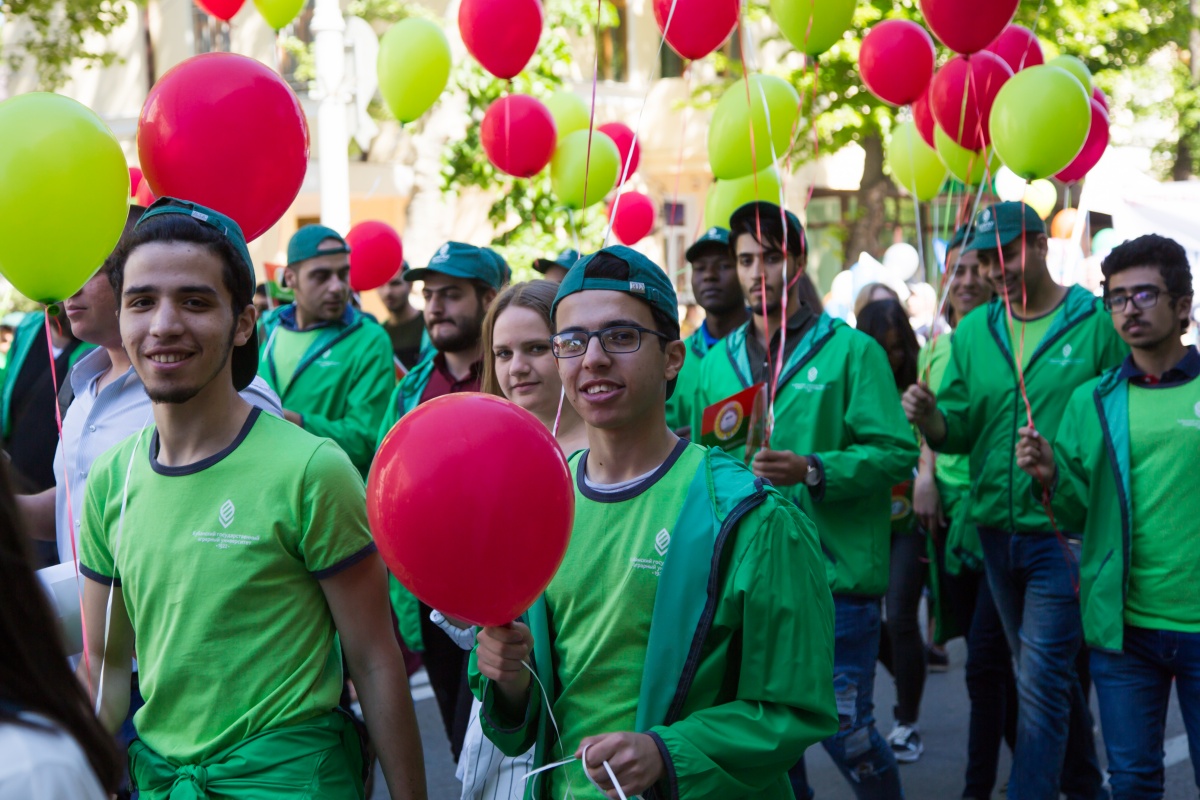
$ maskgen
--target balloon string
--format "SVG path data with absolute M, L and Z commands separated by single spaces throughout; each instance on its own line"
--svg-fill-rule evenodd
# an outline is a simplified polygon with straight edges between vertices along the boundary
M 51 326 L 51 315 L 49 305 L 43 316 L 44 330 L 52 382 L 55 392 L 54 406 L 56 426 L 60 445 L 63 449 L 63 482 L 66 501 L 68 529 L 79 601 L 85 671 L 91 685 L 91 667 L 86 618 L 83 601 L 83 584 L 79 569 L 75 523 L 71 498 L 69 472 L 69 460 L 63 435 L 63 419 L 62 408 L 59 396 L 59 387 Z
M 588 185 L 590 174 L 590 161 L 595 124 L 598 82 L 598 69 L 601 46 L 601 20 L 603 0 L 597 0 L 596 27 L 596 49 L 594 61 L 593 78 L 591 93 L 591 103 L 588 128 L 588 135 L 585 166 L 583 201 L 583 208 L 588 206 Z
M 560 426 L 565 398 L 565 386 L 560 388 L 560 397 L 557 408 L 555 419 L 552 430 L 552 436 L 557 438 Z
M 522 661 L 523 666 L 527 669 L 540 688 L 544 702 L 544 706 L 549 719 L 554 729 L 560 755 L 562 760 L 531 771 L 522 778 L 523 782 L 534 776 L 535 782 L 538 774 L 575 761 L 574 757 L 566 758 L 565 750 L 560 728 L 551 708 L 550 697 L 535 670 L 529 661 Z M 572 783 L 568 771 L 567 776 L 567 795 L 574 800 Z

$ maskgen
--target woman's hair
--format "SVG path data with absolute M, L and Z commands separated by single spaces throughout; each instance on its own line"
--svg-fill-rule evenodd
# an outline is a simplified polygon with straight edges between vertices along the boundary
M 551 319 L 551 309 L 559 287 L 557 283 L 545 280 L 535 280 L 511 285 L 495 298 L 491 304 L 484 319 L 482 335 L 483 361 L 482 392 L 504 397 L 497 377 L 493 347 L 495 325 L 501 313 L 511 306 L 515 306 L 528 309 L 538 314 L 545 322 L 548 332 L 552 330 Z
M 869 303 L 863 307 L 857 316 L 857 329 L 871 336 L 888 352 L 888 332 L 895 332 L 903 353 L 902 363 L 894 369 L 894 376 L 897 387 L 902 391 L 917 382 L 919 345 L 904 307 L 900 302 L 892 300 L 880 300 Z
M 47 718 L 76 741 L 86 756 L 102 787 L 109 793 L 117 792 L 121 771 L 113 738 L 106 732 L 93 714 L 85 690 L 70 668 L 60 637 L 58 624 L 52 613 L 42 585 L 33 570 L 24 531 L 11 486 L 7 462 L 0 461 L 0 723 L 40 727 L 19 715 L 24 711 Z
M 879 282 L 873 282 L 864 286 L 860 291 L 855 301 L 855 318 L 862 312 L 863 308 L 869 304 L 872 296 L 877 289 L 881 289 L 889 293 L 898 303 L 900 299 L 896 291 L 886 284 Z

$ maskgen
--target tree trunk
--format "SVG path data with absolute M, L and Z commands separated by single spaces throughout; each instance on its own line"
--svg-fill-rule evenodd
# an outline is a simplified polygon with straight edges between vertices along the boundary
M 863 138 L 860 144 L 866 152 L 863 175 L 857 199 L 858 203 L 857 216 L 852 225 L 845 253 L 846 265 L 856 263 L 861 252 L 865 251 L 876 257 L 882 257 L 883 248 L 880 239 L 886 225 L 886 198 L 889 192 L 889 182 L 883 171 L 884 157 L 882 137 L 878 134 L 872 134 Z
M 1200 27 L 1196 27 L 1200 21 L 1200 0 L 1190 0 L 1190 9 L 1193 21 L 1189 36 L 1190 71 L 1193 85 L 1200 85 Z M 1181 130 L 1172 168 L 1172 179 L 1176 181 L 1182 181 L 1190 179 L 1194 173 L 1195 154 L 1183 131 Z

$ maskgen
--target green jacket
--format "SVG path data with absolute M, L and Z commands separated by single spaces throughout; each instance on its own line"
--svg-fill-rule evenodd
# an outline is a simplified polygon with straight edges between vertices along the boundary
M 813 491 L 803 484 L 780 488 L 781 493 L 801 508 L 815 524 L 827 559 L 827 572 L 833 593 L 880 596 L 886 592 L 889 576 L 892 486 L 912 479 L 919 455 L 916 438 L 902 411 L 894 379 L 884 351 L 873 339 L 822 313 L 801 339 L 781 371 L 775 403 L 775 426 L 770 447 L 817 458 L 824 472 L 824 483 Z M 752 385 L 746 347 L 749 322 L 714 347 L 704 361 L 692 424 L 698 432 L 703 409 Z M 744 459 L 744 447 L 731 453 L 737 458 Z
M 652 735 L 666 764 L 667 776 L 643 796 L 647 798 L 792 800 L 787 774 L 806 748 L 834 734 L 838 723 L 833 691 L 833 608 L 812 523 L 777 492 L 722 452 L 710 449 L 691 484 L 657 588 L 634 729 Z M 523 720 L 500 719 L 491 683 L 479 674 L 472 654 L 471 686 L 484 705 L 480 719 L 485 733 L 507 755 L 516 756 L 535 746 L 535 767 L 561 758 L 546 708 L 554 703 L 555 686 L 553 640 L 544 599 L 539 599 L 526 615 L 534 639 L 533 664 L 548 697 L 534 683 Z M 540 798 L 548 781 L 538 781 Z M 533 788 L 527 786 L 525 798 L 534 798 Z M 559 769 L 580 769 L 575 763 Z
M 938 397 L 938 406 L 946 420 L 947 438 L 934 448 L 940 452 L 970 454 L 971 493 L 969 498 L 971 519 L 976 525 L 1011 531 L 1039 532 L 1052 529 L 1042 504 L 1029 491 L 1014 457 L 1019 428 L 1026 424 L 1026 410 L 1019 389 L 1005 306 L 1001 299 L 997 299 L 967 315 L 955 331 L 950 362 Z M 1060 313 L 1034 351 L 1024 374 L 1033 418 L 1040 433 L 1053 442 L 1068 401 L 1074 389 L 1120 363 L 1129 351 L 1116 332 L 1099 299 L 1080 286 L 1070 287 Z
M 699 384 L 702 362 L 710 349 L 703 329 L 698 329 L 685 341 L 687 354 L 682 368 L 677 378 L 674 392 L 666 404 L 666 416 L 667 424 L 673 431 L 691 425 L 696 395 Z M 698 432 L 691 437 L 698 442 Z
M 14 331 L 0 387 L 0 437 L 7 439 L 12 432 L 12 396 L 17 379 L 34 344 L 40 337 L 44 337 L 44 312 L 28 313 Z M 68 360 L 68 370 L 81 358 L 95 347 L 91 344 L 81 342 L 71 354 Z M 58 375 L 60 381 L 67 382 L 67 376 Z
M 332 439 L 342 448 L 365 478 L 375 451 L 376 434 L 388 395 L 396 381 L 390 339 L 382 327 L 362 313 L 349 307 L 342 321 L 325 326 L 302 358 L 286 390 L 281 390 L 275 367 L 273 352 L 274 338 L 281 326 L 295 328 L 295 306 L 287 305 L 269 312 L 262 322 L 259 374 L 280 397 L 282 406 L 303 416 L 304 428 L 315 435 Z

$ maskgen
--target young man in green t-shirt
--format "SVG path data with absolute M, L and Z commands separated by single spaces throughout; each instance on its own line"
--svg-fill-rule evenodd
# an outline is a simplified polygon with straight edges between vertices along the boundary
M 391 631 L 383 567 L 367 529 L 364 484 L 344 452 L 331 442 L 253 408 L 237 394 L 254 379 L 258 361 L 251 261 L 240 228 L 227 217 L 196 204 L 163 197 L 148 210 L 116 253 L 110 277 L 117 292 L 122 342 L 153 404 L 154 425 L 97 458 L 88 481 L 80 549 L 87 656 L 78 671 L 93 692 L 101 719 L 114 731 L 127 714 L 132 647 L 136 638 L 143 706 L 134 717 L 139 737 L 130 748 L 130 773 L 144 800 L 185 795 L 223 800 L 260 800 L 296 796 L 362 798 L 362 754 L 355 726 L 337 707 L 342 687 L 342 649 L 393 797 L 425 797 L 421 747 L 400 651 Z
M 1079 387 L 1072 396 L 1053 444 L 1032 428 L 1024 427 L 1016 451 L 1017 464 L 1035 479 L 1032 491 L 1040 495 L 1043 485 L 1053 488 L 1053 507 L 1060 525 L 1084 532 L 1080 571 L 1084 636 L 1091 649 L 1091 672 L 1097 691 L 1114 800 L 1162 797 L 1164 790 L 1163 746 L 1169 695 L 1174 681 L 1187 732 L 1196 785 L 1200 789 L 1200 541 L 1197 537 L 1200 497 L 1196 490 L 1196 467 L 1200 446 L 1200 353 L 1180 341 L 1188 326 L 1194 286 L 1186 252 L 1176 241 L 1149 234 L 1116 247 L 1103 261 L 1104 304 L 1131 353 L 1122 365 Z
M 570 460 L 577 498 L 571 542 L 559 572 L 521 624 L 479 632 L 473 684 L 483 704 L 481 720 L 485 733 L 506 753 L 514 756 L 534 746 L 537 766 L 575 755 L 600 789 L 592 787 L 574 764 L 558 767 L 530 784 L 526 797 L 561 798 L 569 788 L 579 800 L 618 796 L 605 762 L 627 797 L 653 790 L 660 797 L 793 800 L 786 772 L 806 748 L 837 729 L 832 669 L 833 609 L 814 527 L 794 505 L 727 455 L 680 439 L 666 425 L 665 404 L 686 354 L 679 332 L 675 291 L 663 270 L 635 251 L 618 245 L 579 260 L 564 279 L 551 315 L 557 331 L 551 341 L 567 396 L 587 425 L 590 448 Z M 531 657 L 538 684 L 523 665 Z

